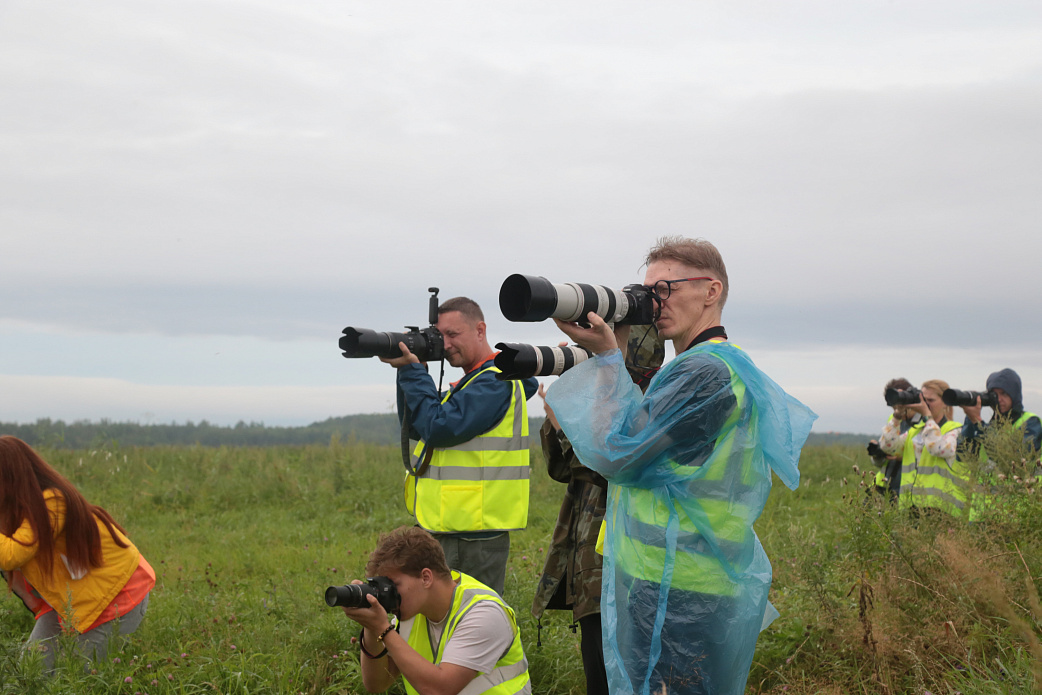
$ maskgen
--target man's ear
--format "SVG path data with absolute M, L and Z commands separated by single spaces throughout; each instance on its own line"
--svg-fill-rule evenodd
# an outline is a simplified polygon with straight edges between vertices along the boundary
M 421 572 L 420 577 L 422 581 L 425 588 L 429 588 L 433 584 L 434 578 L 434 574 L 432 570 L 428 568 L 424 568 Z
M 478 321 L 475 327 L 479 338 L 484 339 L 486 334 L 486 323 L 483 321 Z
M 722 296 L 723 285 L 721 281 L 713 279 L 708 284 L 705 305 L 710 306 L 718 304 Z

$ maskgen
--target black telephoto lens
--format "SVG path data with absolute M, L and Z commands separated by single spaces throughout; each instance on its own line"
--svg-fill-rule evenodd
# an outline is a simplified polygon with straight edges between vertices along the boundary
M 396 613 L 400 607 L 400 596 L 395 585 L 392 580 L 384 576 L 378 576 L 366 579 L 366 583 L 327 587 L 325 594 L 325 602 L 331 607 L 339 606 L 353 608 L 366 608 L 370 605 L 367 596 L 371 595 L 375 596 L 382 607 L 389 613 Z
M 398 345 L 404 338 L 404 334 L 384 332 L 377 332 L 369 329 L 348 327 L 343 330 L 343 335 L 338 342 L 344 357 L 350 358 L 387 357 L 397 357 L 402 355 Z
M 997 395 L 992 391 L 985 392 L 969 391 L 953 389 L 946 389 L 942 395 L 942 400 L 946 405 L 964 407 L 975 406 L 978 398 L 980 398 L 982 407 L 987 407 L 996 408 L 998 405 Z
M 370 329 L 346 327 L 339 341 L 339 345 L 345 358 L 367 358 L 372 357 L 395 358 L 403 355 L 398 343 L 404 343 L 411 353 L 422 361 L 435 361 L 441 359 L 443 354 L 443 338 L 434 326 L 422 330 L 410 326 L 408 333 L 388 332 L 376 332 Z
M 886 404 L 891 407 L 899 405 L 911 405 L 920 403 L 920 390 L 913 388 L 906 390 L 901 390 L 892 388 L 886 390 L 885 395 Z
M 364 608 L 370 606 L 366 595 L 375 594 L 374 590 L 367 584 L 350 584 L 341 586 L 331 586 L 326 589 L 325 596 L 326 603 L 331 607 L 347 607 Z

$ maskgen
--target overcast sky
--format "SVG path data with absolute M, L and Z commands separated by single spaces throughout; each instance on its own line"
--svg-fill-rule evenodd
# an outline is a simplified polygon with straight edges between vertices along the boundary
M 364 2 L 4 0 L 0 19 L 0 421 L 63 419 L 290 424 L 393 408 L 393 371 L 375 360 L 344 360 L 336 342 L 347 324 L 387 331 L 427 322 L 427 287 L 475 298 L 486 309 L 491 339 L 546 344 L 559 338 L 550 324 L 509 324 L 498 310 L 499 285 L 513 272 L 620 287 L 643 279 L 642 256 L 660 234 L 701 235 L 721 248 L 732 286 L 723 321 L 729 333 L 770 376 L 820 414 L 815 431 L 877 432 L 887 416 L 881 390 L 888 377 L 944 378 L 957 388 L 983 388 L 987 373 L 1010 366 L 1024 377 L 1027 409 L 1042 410 L 1042 2 L 1032 1 L 698 2 Z

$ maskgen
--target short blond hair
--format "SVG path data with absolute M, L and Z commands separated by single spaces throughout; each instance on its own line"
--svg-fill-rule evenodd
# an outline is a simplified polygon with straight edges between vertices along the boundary
M 646 265 L 659 261 L 669 260 L 676 261 L 693 268 L 713 274 L 722 284 L 722 289 L 719 306 L 723 307 L 728 297 L 729 285 L 726 268 L 719 250 L 709 241 L 699 238 L 693 239 L 681 236 L 662 236 L 649 251 L 645 261 Z
M 945 390 L 950 389 L 948 382 L 940 379 L 932 379 L 922 383 L 921 390 L 928 389 L 935 392 L 938 397 L 942 397 Z M 945 412 L 945 417 L 950 420 L 954 417 L 954 409 L 951 405 L 946 405 Z

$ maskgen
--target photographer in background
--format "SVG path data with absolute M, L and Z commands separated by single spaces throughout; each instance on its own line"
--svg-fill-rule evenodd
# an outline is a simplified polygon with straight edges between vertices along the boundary
M 957 459 L 960 425 L 952 420 L 953 408 L 944 404 L 942 394 L 950 385 L 940 379 L 925 381 L 920 388 L 920 403 L 905 406 L 922 417 L 924 422 L 914 425 L 902 433 L 900 423 L 893 419 L 884 427 L 880 440 L 880 447 L 888 454 L 901 454 L 902 462 L 899 508 L 912 510 L 915 516 L 922 510 L 939 511 L 955 516 L 962 516 L 969 496 L 970 481 L 968 468 Z
M 464 369 L 464 376 L 442 395 L 420 360 L 401 342 L 402 357 L 380 359 L 397 369 L 399 420 L 410 420 L 410 437 L 418 441 L 413 448 L 412 469 L 405 481 L 405 502 L 420 526 L 434 534 L 444 550 L 448 563 L 502 593 L 509 550 L 509 531 L 527 526 L 529 491 L 529 454 L 527 400 L 535 394 L 538 384 L 534 378 L 517 381 L 501 381 L 496 378 L 495 355 L 487 339 L 483 313 L 475 301 L 458 296 L 439 305 L 437 329 L 443 335 L 445 356 L 450 365 Z
M 1022 385 L 1020 377 L 1014 370 L 1006 368 L 989 375 L 986 384 L 986 390 L 996 394 L 998 406 L 994 411 L 992 418 L 985 426 L 980 413 L 982 409 L 979 396 L 976 405 L 963 407 L 966 418 L 962 431 L 962 438 L 969 445 L 980 447 L 979 440 L 985 429 L 993 424 L 1010 423 L 1016 428 L 1023 430 L 1024 439 L 1037 453 L 1042 447 L 1042 423 L 1037 415 L 1025 411 L 1022 402 Z
M 875 477 L 874 490 L 880 494 L 886 494 L 890 500 L 896 500 L 899 494 L 900 488 L 902 455 L 889 455 L 879 447 L 879 441 L 874 439 L 870 441 L 868 449 L 874 464 L 880 468 Z M 922 421 L 920 413 L 903 405 L 892 405 L 892 412 L 887 424 L 896 421 L 899 425 L 900 434 L 904 434 L 914 425 Z M 884 395 L 892 389 L 903 391 L 911 389 L 913 385 L 905 378 L 896 378 L 888 381 L 884 388 Z
M 400 674 L 410 695 L 511 695 L 532 693 L 528 669 L 514 612 L 495 591 L 466 574 L 450 570 L 439 542 L 418 527 L 401 527 L 381 537 L 366 566 L 367 576 L 385 576 L 395 585 L 400 599 L 398 631 L 374 595 L 368 595 L 369 608 L 343 608 L 346 616 L 363 626 L 359 641 L 362 654 L 360 664 L 364 687 L 370 692 L 383 692 L 393 685 Z
M 605 513 L 608 482 L 600 475 L 581 464 L 549 405 L 545 405 L 546 419 L 540 431 L 543 454 L 550 477 L 567 486 L 532 607 L 532 615 L 540 620 L 545 610 L 572 610 L 574 623 L 581 629 L 581 651 L 588 695 L 609 695 L 602 642 L 601 610 L 602 556 L 595 549 Z M 664 344 L 653 325 L 631 328 L 626 361 L 626 367 L 634 383 L 644 391 L 664 360 Z M 538 393 L 545 399 L 545 391 L 541 385 Z
M 606 672 L 613 695 L 667 692 L 671 695 L 737 695 L 744 692 L 758 635 L 765 622 L 771 578 L 771 566 L 753 528 L 770 492 L 772 469 L 791 490 L 799 484 L 798 457 L 816 416 L 767 377 L 740 348 L 728 342 L 720 317 L 728 290 L 727 273 L 719 251 L 706 240 L 665 237 L 647 253 L 644 286 L 657 297 L 656 328 L 663 339 L 672 341 L 677 356 L 659 371 L 644 394 L 633 384 L 624 362 L 629 330 L 624 326 L 616 333 L 593 311 L 586 316 L 590 327 L 554 320 L 569 338 L 595 355 L 562 375 L 548 390 L 548 401 L 581 462 L 609 480 L 604 549 L 602 612 Z

